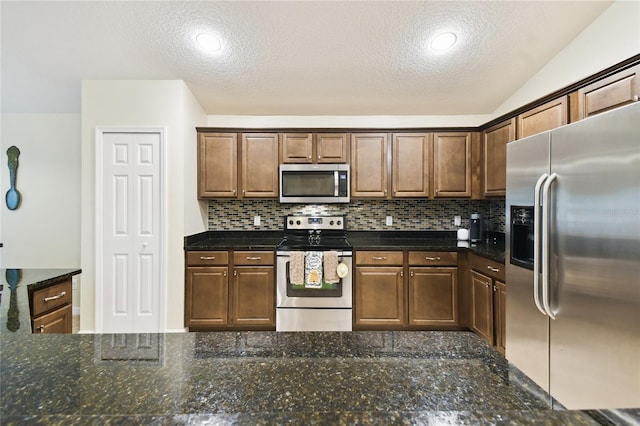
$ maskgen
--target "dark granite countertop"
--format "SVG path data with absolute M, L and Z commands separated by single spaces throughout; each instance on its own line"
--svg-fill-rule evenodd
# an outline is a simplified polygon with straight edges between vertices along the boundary
M 2 333 L 0 408 L 1 424 L 156 424 L 160 425 L 191 424 L 469 424 L 477 425 L 502 424 L 524 425 L 543 424 L 598 425 L 586 412 L 550 409 L 543 393 L 481 338 L 470 332 L 372 332 L 318 333 L 236 332 L 99 335 L 29 335 L 9 342 Z
M 488 233 L 484 241 L 479 243 L 461 242 L 457 241 L 455 232 L 451 231 L 348 231 L 347 238 L 356 250 L 419 250 L 442 251 L 469 251 L 504 264 L 504 234 L 498 233 Z M 209 231 L 185 237 L 184 250 L 215 250 L 238 249 L 273 250 L 281 240 L 283 236 L 282 231 Z
M 0 327 L 3 342 L 10 338 L 21 338 L 32 333 L 29 300 L 29 292 L 37 290 L 68 279 L 74 275 L 81 273 L 81 269 L 0 269 Z

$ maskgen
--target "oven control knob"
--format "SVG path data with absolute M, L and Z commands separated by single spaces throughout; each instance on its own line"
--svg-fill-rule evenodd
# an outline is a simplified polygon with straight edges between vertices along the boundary
M 334 221 L 332 219 L 330 222 L 330 225 L 334 225 Z
M 293 223 L 293 220 L 289 220 L 289 225 L 293 225 L 294 221 Z
M 341 221 L 339 219 L 337 222 L 338 227 L 339 226 L 341 225 Z
M 296 223 L 297 225 L 301 225 L 301 221 L 299 220 L 297 220 Z

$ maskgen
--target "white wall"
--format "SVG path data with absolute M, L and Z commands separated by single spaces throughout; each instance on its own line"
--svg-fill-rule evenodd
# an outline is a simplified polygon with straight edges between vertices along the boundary
M 166 129 L 166 179 L 167 233 L 165 242 L 166 248 L 166 291 L 165 330 L 184 330 L 183 319 L 184 267 L 183 238 L 185 234 L 185 200 L 196 200 L 196 187 L 188 188 L 185 184 L 185 148 L 192 157 L 191 148 L 195 140 L 195 130 L 188 130 L 204 123 L 205 116 L 182 81 L 82 81 L 82 264 L 84 275 L 81 297 L 81 313 L 80 324 L 81 332 L 93 332 L 95 325 L 95 265 L 94 261 L 95 227 L 94 201 L 95 197 L 95 147 L 94 132 L 97 127 L 162 127 Z M 194 216 L 193 210 L 197 210 L 192 201 L 188 207 L 190 217 Z
M 596 73 L 640 53 L 640 1 L 616 1 L 546 65 L 494 112 L 493 117 L 498 117 L 526 104 Z
M 81 149 L 80 114 L 2 114 L 0 150 L 2 154 L 1 183 L 2 204 L 0 225 L 2 238 L 2 268 L 80 268 L 80 184 L 81 170 L 80 155 Z M 6 151 L 13 144 L 20 150 L 16 187 L 23 197 L 18 209 L 12 211 L 7 208 L 4 197 L 9 187 L 9 176 Z M 74 290 L 74 306 L 78 305 L 78 293 Z

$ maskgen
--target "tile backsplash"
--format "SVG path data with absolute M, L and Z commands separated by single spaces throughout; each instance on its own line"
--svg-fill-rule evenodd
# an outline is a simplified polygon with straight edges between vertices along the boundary
M 444 200 L 414 199 L 416 200 L 355 200 L 347 204 L 282 204 L 277 200 L 210 200 L 208 207 L 208 230 L 279 230 L 283 228 L 283 217 L 292 214 L 307 214 L 346 215 L 348 230 L 436 230 L 453 231 L 458 228 L 454 223 L 454 216 L 461 216 L 462 226 L 467 227 L 471 213 L 480 213 L 484 219 L 485 230 L 505 232 L 505 200 L 464 200 L 460 199 Z M 393 226 L 385 226 L 386 216 L 393 216 Z M 254 226 L 254 216 L 261 216 L 261 226 Z

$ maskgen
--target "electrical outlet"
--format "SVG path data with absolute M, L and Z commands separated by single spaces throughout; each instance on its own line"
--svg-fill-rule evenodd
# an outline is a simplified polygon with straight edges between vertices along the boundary
M 393 220 L 392 216 L 386 216 L 386 222 L 385 220 L 386 226 L 392 226 L 393 224 Z
M 454 225 L 456 226 L 460 226 L 461 224 L 461 216 L 454 216 Z
M 254 226 L 260 226 L 261 222 L 261 217 L 259 215 L 255 215 L 257 216 L 254 216 Z

